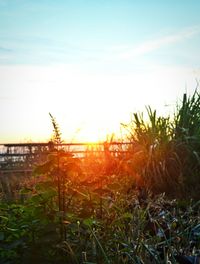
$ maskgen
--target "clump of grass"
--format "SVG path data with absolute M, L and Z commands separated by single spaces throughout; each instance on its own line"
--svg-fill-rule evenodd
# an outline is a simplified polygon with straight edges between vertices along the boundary
M 195 195 L 200 189 L 200 177 L 199 173 L 200 165 L 200 94 L 196 91 L 192 96 L 188 96 L 185 93 L 183 97 L 182 104 L 178 108 L 174 120 L 174 130 L 173 141 L 174 149 L 178 156 L 181 162 L 182 170 L 182 177 L 185 190 Z
M 143 113 L 134 113 L 132 121 L 128 126 L 130 133 L 129 138 L 133 143 L 132 156 L 129 160 L 133 173 L 135 167 L 140 178 L 140 184 L 153 191 L 157 193 L 165 192 L 170 195 L 185 195 L 185 191 L 189 193 L 194 197 L 199 192 L 200 186 L 199 168 L 200 164 L 200 94 L 196 91 L 191 97 L 184 94 L 182 102 L 178 105 L 173 118 L 158 116 L 156 110 L 152 110 L 151 107 L 147 107 L 147 120 L 144 119 Z

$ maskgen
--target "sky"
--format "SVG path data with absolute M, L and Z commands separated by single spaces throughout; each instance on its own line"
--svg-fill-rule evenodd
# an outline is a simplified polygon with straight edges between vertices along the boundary
M 128 123 L 133 112 L 145 111 L 145 106 L 149 105 L 161 115 L 167 115 L 173 112 L 177 104 L 181 99 L 184 92 L 193 93 L 200 78 L 200 15 L 200 1 L 196 0 L 156 0 L 56 0 L 0 0 L 0 143 L 15 142 L 37 142 L 48 141 L 52 134 L 52 125 L 49 116 L 49 112 L 55 117 L 61 130 L 63 139 L 67 142 L 105 140 L 108 133 L 120 131 L 120 123 Z

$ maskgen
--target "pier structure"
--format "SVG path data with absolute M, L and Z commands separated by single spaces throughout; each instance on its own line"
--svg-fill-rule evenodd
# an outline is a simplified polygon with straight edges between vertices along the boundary
M 125 155 L 128 151 L 129 153 L 128 146 L 133 143 L 129 142 L 112 142 L 90 143 L 69 143 L 55 144 L 51 142 L 45 143 L 18 143 L 0 144 L 0 172 L 6 173 L 9 172 L 31 172 L 34 165 L 45 161 L 48 155 L 53 152 L 62 151 L 67 155 L 69 154 L 77 158 L 85 158 L 92 155 L 102 157 L 102 153 L 106 156 L 110 155 L 111 156 L 118 157 L 121 155 Z

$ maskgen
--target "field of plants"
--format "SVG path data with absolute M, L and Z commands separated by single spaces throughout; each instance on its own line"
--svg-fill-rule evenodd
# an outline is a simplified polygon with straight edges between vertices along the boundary
M 55 148 L 49 154 L 45 162 L 36 164 L 33 174 L 28 181 L 24 182 L 19 190 L 20 198 L 12 201 L 6 201 L 6 194 L 1 193 L 0 210 L 0 264 L 27 264 L 31 263 L 46 264 L 59 264 L 63 263 L 76 264 L 119 264 L 123 263 L 152 264 L 166 263 L 195 264 L 200 263 L 200 118 L 200 95 L 197 91 L 191 96 L 183 95 L 182 101 L 178 104 L 173 116 L 167 117 L 158 116 L 157 112 L 147 107 L 147 120 L 142 114 L 134 113 L 130 124 L 124 125 L 128 131 L 128 140 L 132 143 L 128 147 L 127 155 L 112 156 L 108 151 L 99 155 L 90 155 L 82 159 L 76 158 L 61 149 L 57 148 L 56 144 L 62 141 L 58 125 L 52 115 L 51 119 L 54 129 L 54 138 Z

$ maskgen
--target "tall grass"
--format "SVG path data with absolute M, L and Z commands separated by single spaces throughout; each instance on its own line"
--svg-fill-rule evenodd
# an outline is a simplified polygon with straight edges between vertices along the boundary
M 177 113 L 175 117 L 174 131 L 174 135 L 173 140 L 174 140 L 175 150 L 181 161 L 182 169 L 182 174 L 184 186 L 187 191 L 195 194 L 199 192 L 200 184 L 200 175 L 199 171 L 200 167 L 200 94 L 196 91 L 192 96 L 188 96 L 184 94 L 181 106 L 178 108 Z
M 132 121 L 129 126 L 129 130 L 131 127 L 130 139 L 137 144 L 137 151 L 133 150 L 132 165 L 138 167 L 137 162 L 138 154 L 143 162 L 140 167 L 138 172 L 145 186 L 155 192 L 165 192 L 170 195 L 181 195 L 189 192 L 193 197 L 198 195 L 198 191 L 200 187 L 200 175 L 199 171 L 200 167 L 200 94 L 196 91 L 191 97 L 184 93 L 182 102 L 178 105 L 173 118 L 157 116 L 156 110 L 152 111 L 151 107 L 147 107 L 147 114 L 148 118 L 146 121 L 143 114 L 134 113 Z

